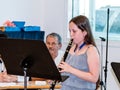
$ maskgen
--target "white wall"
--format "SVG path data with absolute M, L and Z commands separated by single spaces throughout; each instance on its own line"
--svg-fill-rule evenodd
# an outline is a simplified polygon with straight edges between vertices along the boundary
M 0 25 L 1 25 L 7 20 L 22 20 L 26 21 L 26 25 L 40 25 L 42 30 L 46 31 L 46 35 L 51 32 L 59 32 L 61 36 L 62 34 L 63 36 L 63 33 L 66 29 L 66 25 L 67 19 L 66 21 L 67 17 L 66 18 L 67 12 L 66 13 L 67 7 L 67 5 L 65 5 L 67 1 L 68 0 L 51 0 L 53 1 L 49 0 L 0 0 L 1 3 L 0 8 L 1 13 L 0 14 Z
M 2 23 L 9 19 L 10 20 L 22 20 L 26 21 L 26 25 L 37 25 L 41 26 L 41 29 L 45 31 L 45 35 L 49 34 L 48 33 L 55 32 L 59 33 L 62 36 L 63 40 L 63 51 L 66 47 L 67 43 L 67 38 L 66 40 L 67 34 L 66 36 L 67 28 L 67 0 L 0 0 L 1 4 L 0 5 L 0 9 L 1 13 L 0 14 L 0 25 L 4 24 Z M 107 90 L 119 90 L 120 86 L 113 73 L 111 67 L 111 62 L 120 62 L 120 53 L 119 55 L 120 49 L 120 41 L 109 41 L 108 56 L 108 63 L 107 80 Z M 104 48 L 103 55 L 104 58 L 102 59 L 103 61 L 103 65 L 105 65 L 106 55 L 105 50 L 106 52 L 106 49 L 105 42 L 103 48 Z M 100 50 L 101 46 L 101 42 L 100 40 L 96 40 L 99 50 L 102 51 Z
M 42 23 L 41 19 L 43 19 L 42 10 L 43 10 L 42 7 L 43 3 L 42 5 L 43 1 L 42 3 L 41 0 L 0 0 L 1 1 L 0 10 L 1 12 L 0 17 L 1 15 L 0 22 L 1 20 L 0 24 L 1 24 L 5 21 L 8 20 L 12 20 L 10 21 L 15 20 L 25 20 L 26 22 L 26 24 L 34 25 L 38 25 L 42 24 L 41 21 Z M 35 2 L 37 3 L 34 3 Z

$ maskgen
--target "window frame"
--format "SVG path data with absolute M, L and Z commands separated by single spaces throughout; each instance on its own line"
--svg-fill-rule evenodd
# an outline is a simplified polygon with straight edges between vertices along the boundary
M 106 19 L 106 23 L 104 27 L 104 30 L 106 31 L 102 32 L 97 32 L 96 29 L 96 12 L 95 3 L 96 5 L 95 0 L 68 0 L 68 10 L 69 8 L 68 13 L 68 21 L 73 17 L 79 15 L 84 15 L 88 17 L 91 25 L 93 36 L 94 34 L 95 39 L 99 39 L 99 37 L 103 37 L 106 38 L 107 36 L 106 37 L 107 33 L 108 33 L 108 36 L 110 40 L 120 40 L 120 34 L 116 35 L 118 34 L 112 33 L 111 33 L 107 32 L 107 28 L 108 30 L 109 31 L 111 27 L 108 27 L 111 25 L 110 18 L 111 18 L 109 15 L 109 19 L 107 22 L 108 17 L 107 13 L 107 9 L 109 8 L 110 10 L 111 8 L 109 5 L 108 8 L 107 7 L 106 10 L 106 16 L 107 14 Z M 76 14 L 75 11 L 76 11 L 75 6 L 77 1 L 79 1 L 78 6 L 79 6 L 81 1 L 85 6 L 82 6 L 78 12 L 80 14 Z M 87 6 L 86 8 L 87 12 L 83 11 L 85 12 L 80 12 L 80 10 L 81 10 L 85 8 L 85 7 L 86 6 Z M 69 36 L 69 32 L 67 32 L 67 38 L 71 38 Z M 86 2 L 87 4 L 86 5 L 85 4 Z M 70 3 L 71 5 L 69 5 Z M 69 7 L 71 6 L 71 8 Z

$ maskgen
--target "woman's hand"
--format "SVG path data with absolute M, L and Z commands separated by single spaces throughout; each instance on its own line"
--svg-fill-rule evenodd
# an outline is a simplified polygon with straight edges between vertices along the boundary
M 3 82 L 3 75 L 4 74 L 0 73 L 0 82 Z
M 61 68 L 60 72 L 69 72 L 70 73 L 73 68 L 73 67 L 68 64 L 67 63 L 62 61 L 58 66 L 58 68 Z
M 3 81 L 6 82 L 13 82 L 17 81 L 17 77 L 13 75 L 7 75 L 3 76 Z
M 0 75 L 1 80 L 0 81 L 3 82 L 13 82 L 17 81 L 17 76 L 13 75 L 8 75 L 7 72 L 2 72 Z

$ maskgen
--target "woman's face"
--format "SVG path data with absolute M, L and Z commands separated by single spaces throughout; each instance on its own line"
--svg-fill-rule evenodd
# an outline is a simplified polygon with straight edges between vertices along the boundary
M 84 39 L 87 33 L 85 30 L 83 31 L 77 27 L 77 25 L 72 22 L 69 23 L 69 28 L 71 39 L 73 39 L 73 43 L 78 44 L 80 44 L 84 42 Z

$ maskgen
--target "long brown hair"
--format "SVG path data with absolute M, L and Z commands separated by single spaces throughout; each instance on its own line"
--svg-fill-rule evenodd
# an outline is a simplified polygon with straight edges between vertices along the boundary
M 77 16 L 71 19 L 69 23 L 72 22 L 76 24 L 78 28 L 82 30 L 82 31 L 86 31 L 87 33 L 87 35 L 86 35 L 84 40 L 86 44 L 91 44 L 95 46 L 96 46 L 92 33 L 89 21 L 87 17 L 82 15 L 78 15 L 80 16 Z

